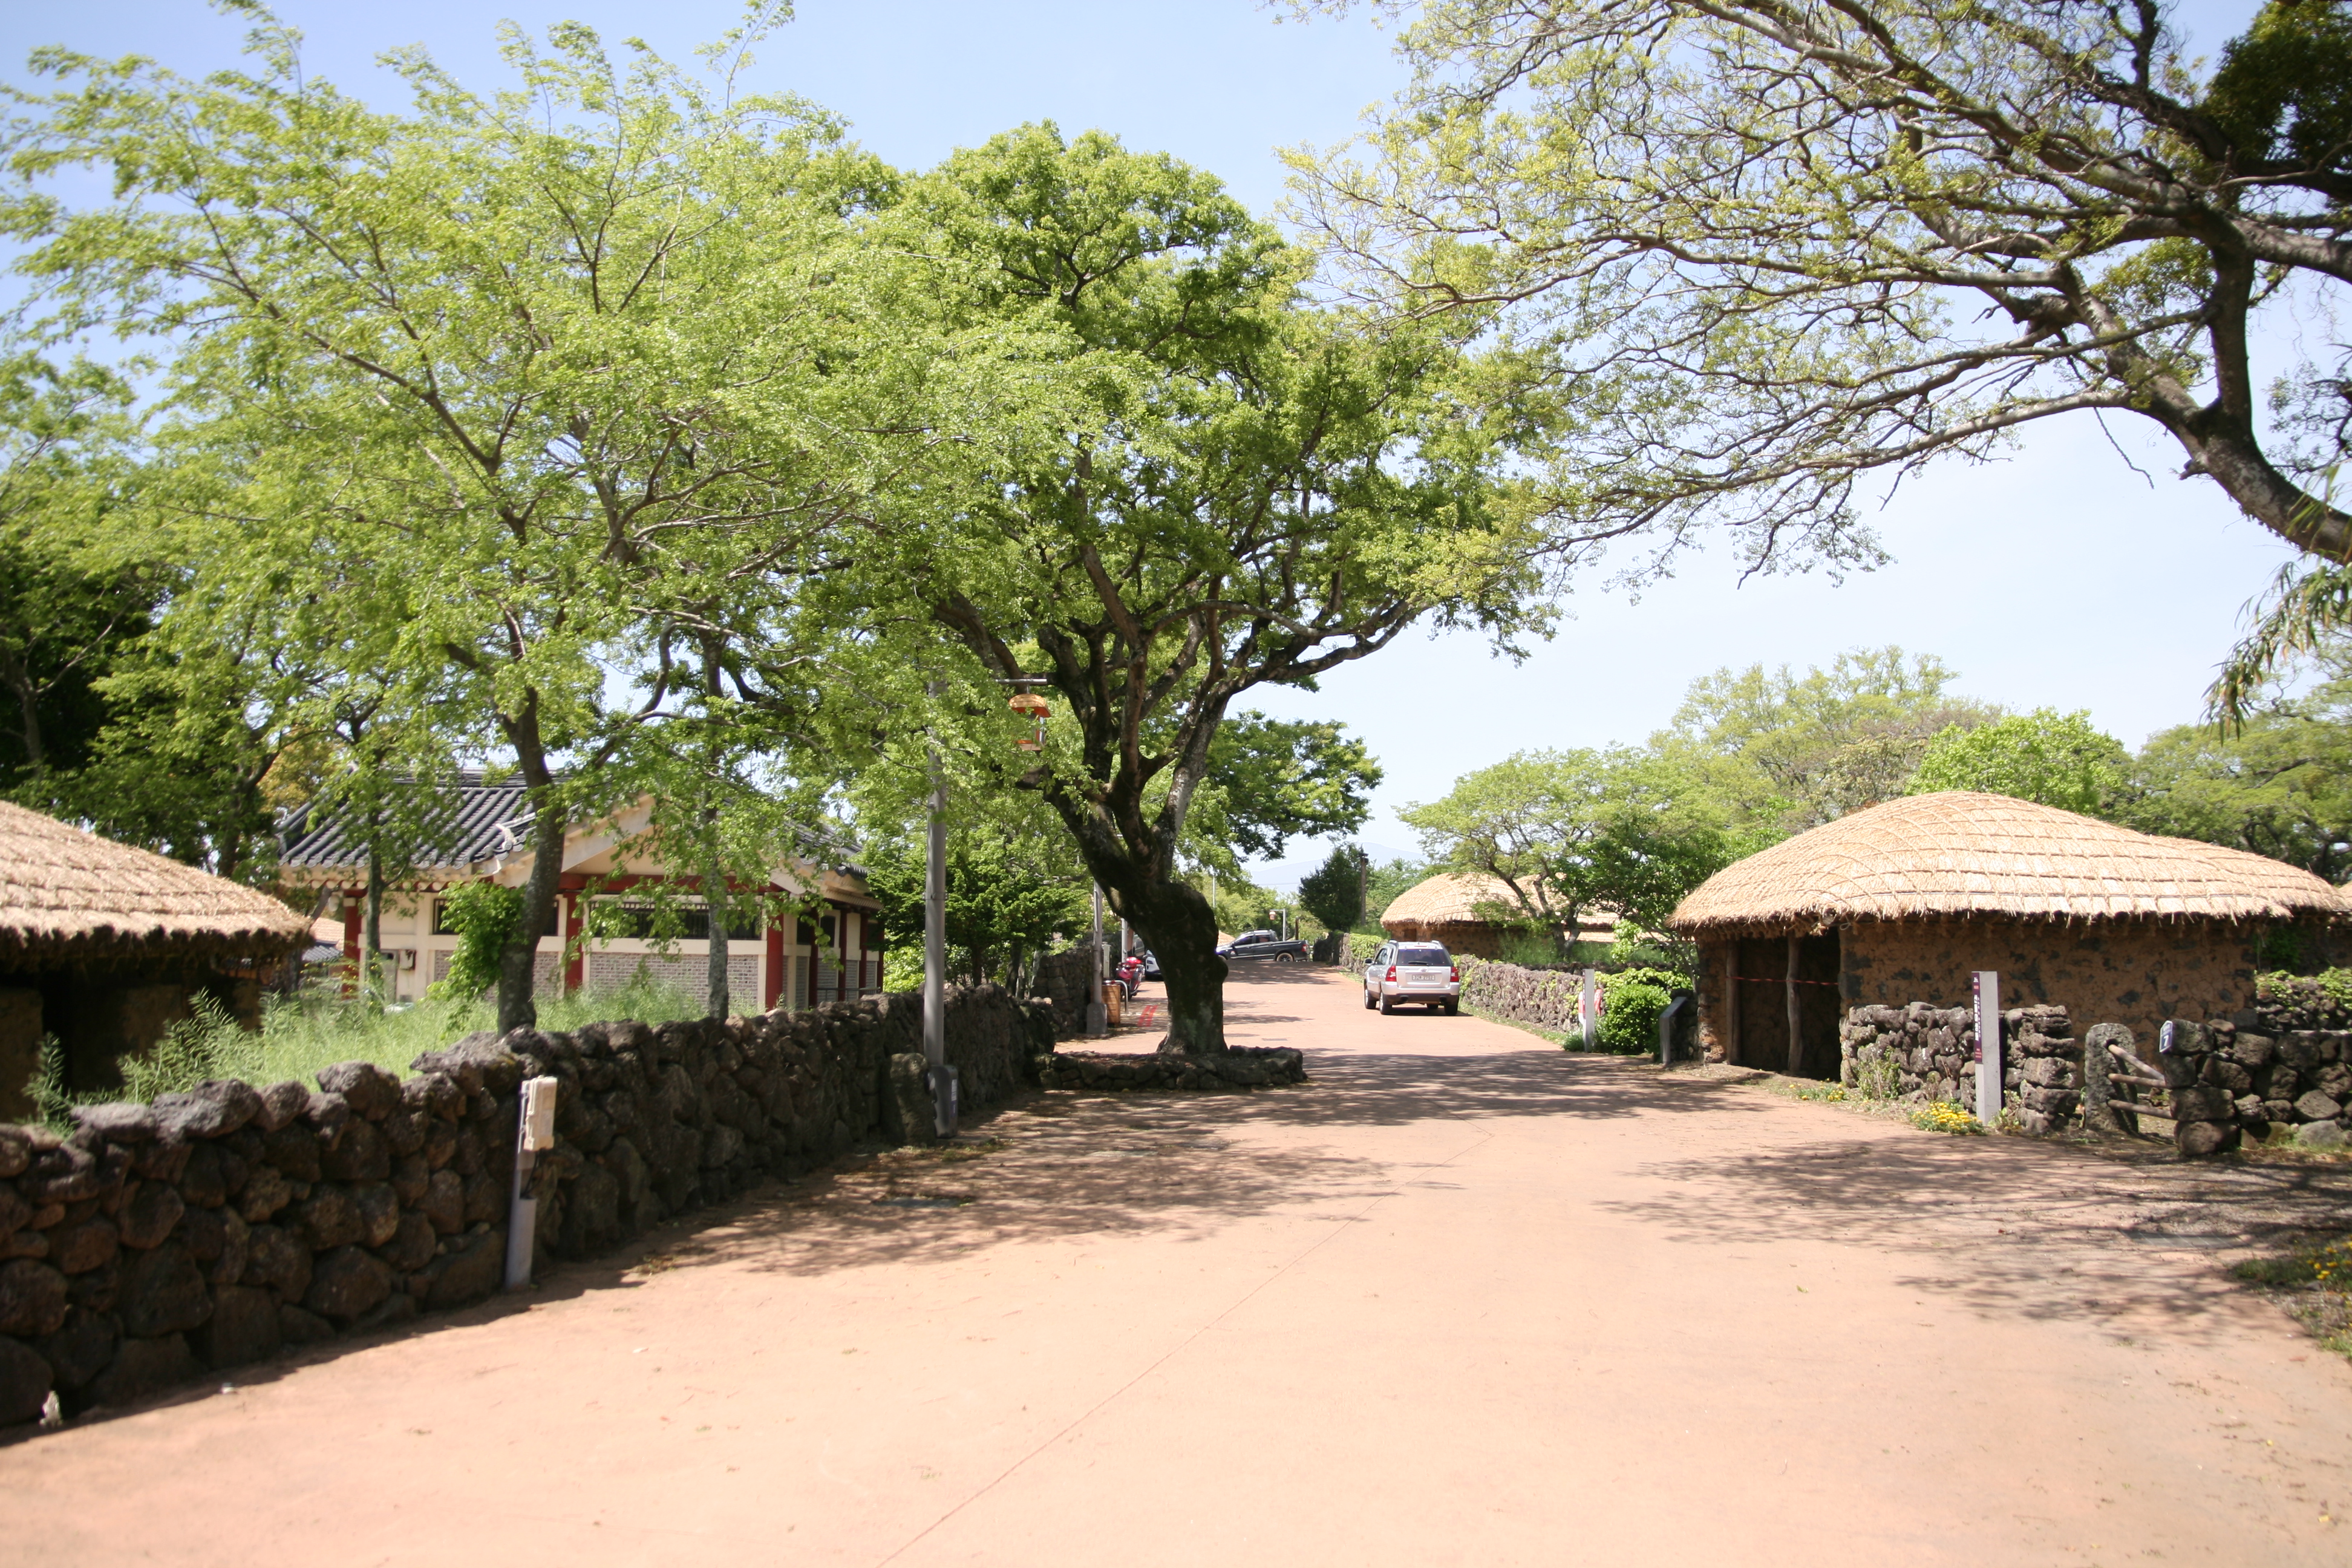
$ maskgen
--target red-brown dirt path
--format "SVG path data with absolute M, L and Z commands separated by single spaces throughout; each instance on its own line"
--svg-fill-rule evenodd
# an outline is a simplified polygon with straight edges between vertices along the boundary
M 2199 1256 L 2150 1245 L 2135 1223 L 2177 1178 L 2021 1140 L 1959 1140 L 1640 1064 L 1569 1056 L 1484 1020 L 1364 1013 L 1349 975 L 1292 968 L 1236 977 L 1236 1038 L 1305 1047 L 1314 1082 L 1244 1098 L 1041 1096 L 975 1130 L 1002 1144 L 974 1159 L 890 1156 L 839 1176 L 776 1188 L 651 1242 L 651 1267 L 571 1266 L 535 1292 L 373 1344 L 240 1373 L 236 1385 L 0 1449 L 9 1536 L 25 1563 L 257 1564 L 688 1563 L 1304 1564 L 2346 1563 L 2352 1502 L 2352 1372 Z

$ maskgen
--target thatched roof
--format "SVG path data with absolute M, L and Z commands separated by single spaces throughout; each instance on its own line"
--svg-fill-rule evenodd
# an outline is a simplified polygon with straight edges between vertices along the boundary
M 2149 836 L 2065 811 L 2005 796 L 1953 791 L 1902 798 L 1851 814 L 1734 864 L 1702 884 L 1679 904 L 1669 926 L 1685 936 L 1756 930 L 1816 929 L 1842 921 L 1992 916 L 2061 921 L 2147 918 L 2273 919 L 2352 913 L 2352 902 L 2328 882 L 2284 863 L 2200 842 Z
M 1437 873 L 1397 896 L 1381 914 L 1381 924 L 1392 936 L 1425 935 L 1427 928 L 1448 925 L 1484 925 L 1495 923 L 1479 912 L 1479 905 L 1499 905 L 1515 910 L 1518 905 L 1509 888 L 1498 879 L 1486 874 Z M 1613 911 L 1600 910 L 1586 912 L 1582 924 L 1586 931 L 1607 930 L 1613 922 Z
M 147 851 L 111 842 L 22 807 L 0 801 L 0 965 L 29 960 L 37 964 L 92 959 L 277 957 L 309 941 L 311 922 L 270 897 Z

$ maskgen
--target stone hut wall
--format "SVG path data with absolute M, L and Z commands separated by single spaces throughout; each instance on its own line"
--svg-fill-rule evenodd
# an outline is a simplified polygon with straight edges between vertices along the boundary
M 533 1177 L 540 1258 L 579 1258 L 610 1247 L 674 1215 L 737 1194 L 765 1176 L 799 1174 L 865 1140 L 928 1137 L 931 1107 L 921 1076 L 919 996 L 905 994 L 721 1022 L 600 1023 L 570 1034 L 481 1035 L 418 1058 L 405 1081 L 362 1062 L 320 1072 L 319 1088 L 215 1081 L 155 1101 L 84 1107 L 70 1136 L 39 1127 L 0 1127 L 0 1427 L 33 1418 L 54 1387 L 68 1411 L 134 1400 L 172 1384 L 344 1332 L 363 1331 L 486 1298 L 502 1282 L 520 1083 L 542 1073 L 558 1080 L 556 1148 L 541 1154 Z M 1050 1008 L 987 986 L 950 992 L 947 1039 L 965 1108 L 981 1109 L 1010 1094 L 1052 1048 Z
M 1965 920 L 1855 922 L 1838 928 L 1841 1009 L 1867 1005 L 1902 1009 L 1919 997 L 1966 996 L 1974 970 L 2000 972 L 2003 1001 L 2016 1006 L 2061 1006 L 2072 1018 L 2121 1023 L 2147 1040 L 2163 1020 L 2173 1017 L 2225 1018 L 2253 1005 L 2252 927 L 2215 921 L 2113 921 L 2061 923 L 1976 917 Z M 1711 1060 L 1734 1059 L 1728 977 L 1737 972 L 1737 942 L 1713 937 L 1701 943 L 1701 1041 Z
M 2109 921 L 2066 923 L 1987 919 L 1860 922 L 1841 928 L 1843 993 L 1847 1008 L 1864 1004 L 1901 1006 L 1920 996 L 1967 996 L 1973 970 L 1999 971 L 2004 1004 L 2061 1006 L 2074 1019 L 2121 1023 L 2145 1039 L 2168 1017 L 2226 1017 L 2253 1002 L 2252 929 L 2216 921 Z

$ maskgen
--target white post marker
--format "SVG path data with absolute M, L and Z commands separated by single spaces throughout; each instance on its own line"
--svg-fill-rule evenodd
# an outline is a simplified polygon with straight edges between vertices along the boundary
M 535 1242 L 536 1198 L 525 1195 L 537 1152 L 553 1148 L 558 1079 L 541 1075 L 522 1083 L 506 1262 L 505 1288 L 511 1291 L 529 1288 Z
M 1580 993 L 1580 1021 L 1582 1050 L 1589 1053 L 1597 1049 L 1599 993 L 1597 969 L 1588 968 L 1582 972 Z
M 2003 1105 L 2000 1005 L 1998 972 L 1979 971 L 1972 973 L 1972 990 L 1979 1049 L 1978 1074 L 1975 1113 L 1979 1121 L 1990 1128 L 1996 1123 Z

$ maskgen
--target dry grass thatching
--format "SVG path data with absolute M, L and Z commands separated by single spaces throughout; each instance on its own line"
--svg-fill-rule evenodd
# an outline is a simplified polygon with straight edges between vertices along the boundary
M 0 801 L 0 963 L 30 959 L 33 963 L 143 957 L 277 957 L 310 941 L 310 922 L 272 898 L 154 854 L 103 839 L 37 813 Z
M 2352 913 L 2352 900 L 2315 875 L 2263 857 L 2193 841 L 2148 836 L 2069 812 L 2004 796 L 1954 791 L 1902 798 L 1856 812 L 1748 858 L 1715 875 L 1681 902 L 1670 924 L 1682 935 L 1817 928 L 1856 919 L 1896 920 L 1986 916 L 2058 921 L 2147 918 L 2274 919 Z
M 1454 925 L 1486 925 L 1494 923 L 1479 912 L 1479 905 L 1498 905 L 1516 910 L 1517 906 L 1510 889 L 1498 879 L 1485 874 L 1439 873 L 1405 890 L 1391 900 L 1380 918 L 1382 928 L 1393 936 L 1412 938 L 1431 935 L 1435 928 Z M 1587 937 L 1604 936 L 1612 924 L 1612 915 L 1607 910 L 1587 910 L 1581 924 Z

